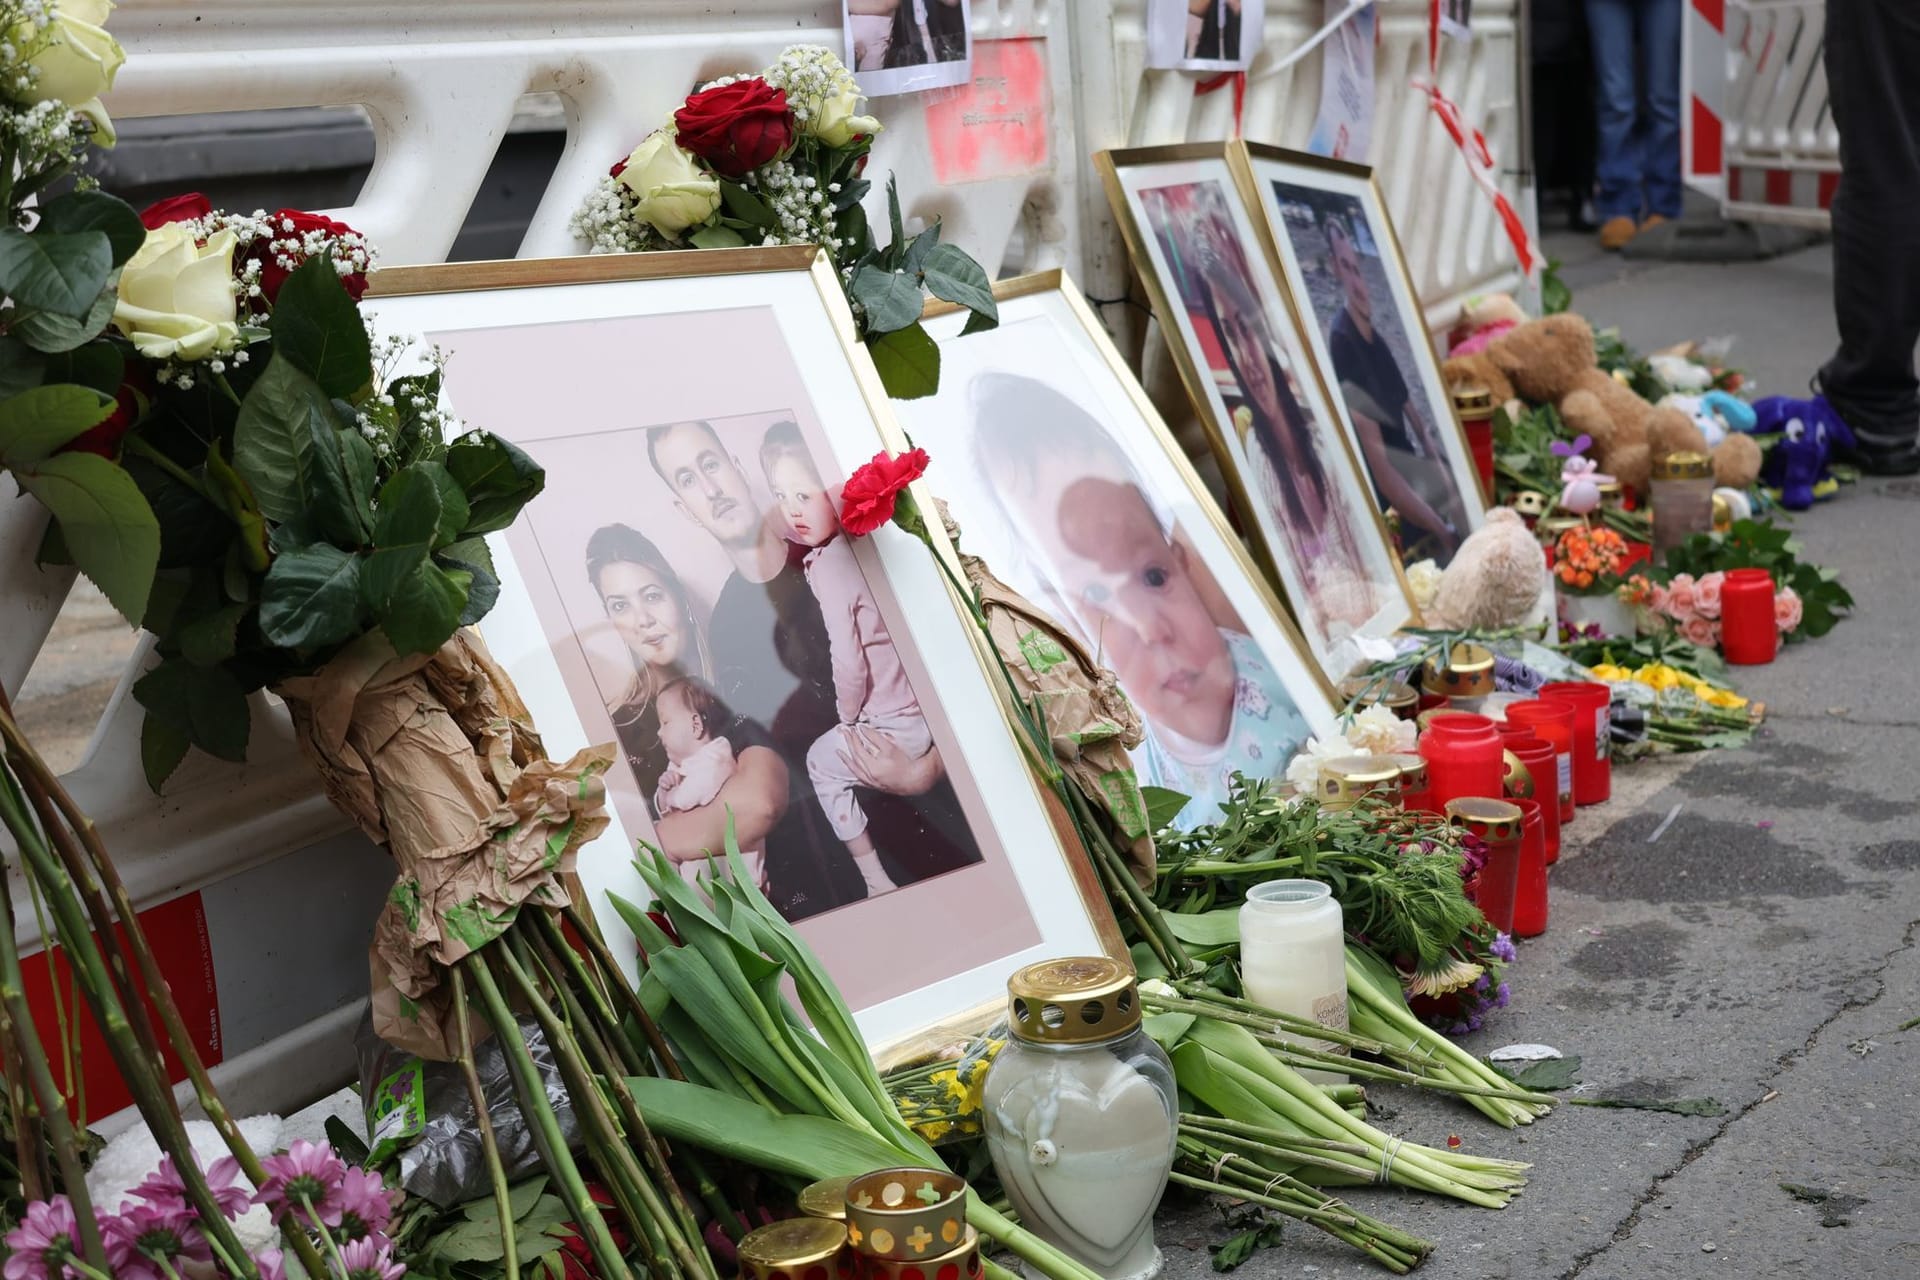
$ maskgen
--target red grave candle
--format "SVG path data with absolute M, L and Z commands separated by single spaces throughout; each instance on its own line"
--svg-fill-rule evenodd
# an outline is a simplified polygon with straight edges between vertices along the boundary
M 1465 797 L 1498 797 L 1503 791 L 1504 758 L 1502 741 L 1490 718 L 1473 714 L 1459 713 L 1433 718 L 1418 742 L 1419 753 L 1428 763 L 1430 807 L 1444 809 L 1448 802 Z
M 1517 803 L 1523 800 L 1539 800 L 1542 812 L 1544 858 L 1549 864 L 1557 860 L 1560 844 L 1560 826 L 1557 788 L 1558 754 L 1552 744 L 1536 736 L 1529 735 L 1522 737 L 1507 736 L 1507 748 L 1527 770 L 1527 785 L 1524 791 L 1509 786 L 1507 798 Z
M 1516 937 L 1534 937 L 1546 932 L 1549 914 L 1547 862 L 1545 854 L 1545 816 L 1549 808 L 1532 799 L 1519 799 L 1512 802 L 1522 811 L 1522 829 L 1516 879 L 1516 890 L 1511 932 Z
M 1575 820 L 1572 753 L 1574 738 L 1575 714 L 1570 704 L 1554 700 L 1533 700 L 1510 704 L 1506 709 L 1507 723 L 1525 725 L 1536 736 L 1552 744 L 1557 754 L 1558 821 L 1562 826 Z M 1558 857 L 1556 847 L 1552 856 Z
M 1487 861 L 1467 887 L 1468 893 L 1485 917 L 1497 930 L 1511 934 L 1513 930 L 1522 833 L 1523 811 L 1516 806 L 1501 800 L 1482 797 L 1466 797 L 1449 801 L 1445 809 L 1450 822 L 1480 837 L 1488 846 Z
M 1609 799 L 1611 782 L 1610 719 L 1611 689 L 1605 684 L 1586 682 L 1556 682 L 1545 685 L 1539 692 L 1543 699 L 1566 702 L 1575 709 L 1572 747 L 1574 799 L 1583 808 Z
M 1765 568 L 1732 569 L 1726 573 L 1722 589 L 1721 645 L 1727 662 L 1738 665 L 1762 665 L 1772 662 L 1777 655 L 1779 636 L 1774 609 L 1775 592 L 1772 577 Z

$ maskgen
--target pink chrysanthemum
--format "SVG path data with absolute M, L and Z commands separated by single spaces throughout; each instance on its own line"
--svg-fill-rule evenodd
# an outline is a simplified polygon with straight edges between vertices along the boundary
M 329 1227 L 338 1228 L 343 1238 L 353 1240 L 385 1231 L 394 1211 L 394 1198 L 379 1175 L 359 1168 L 349 1168 L 346 1173 L 332 1207 L 324 1220 Z
M 251 1256 L 261 1280 L 287 1280 L 284 1255 L 280 1249 L 264 1248 Z
M 200 1231 L 198 1214 L 184 1204 L 164 1205 L 150 1204 L 128 1206 L 119 1216 L 103 1219 L 102 1230 L 107 1239 L 118 1242 L 127 1260 L 114 1271 L 119 1280 L 166 1280 L 179 1270 L 175 1260 L 185 1258 L 210 1263 L 212 1252 Z
M 230 1220 L 245 1211 L 254 1200 L 251 1190 L 241 1181 L 238 1162 L 231 1157 L 221 1157 L 205 1171 L 206 1180 L 223 1215 Z M 158 1169 L 128 1193 L 157 1207 L 186 1206 L 190 1203 L 183 1180 L 171 1156 L 163 1154 Z
M 4 1236 L 8 1254 L 0 1271 L 5 1280 L 60 1280 L 80 1274 L 68 1267 L 68 1259 L 81 1255 L 76 1220 L 70 1200 L 62 1194 L 29 1204 L 22 1222 Z M 95 1215 L 102 1227 L 109 1269 L 117 1272 L 125 1262 L 126 1246 L 110 1233 L 113 1215 Z
M 265 1158 L 262 1163 L 268 1176 L 253 1200 L 270 1208 L 277 1223 L 291 1210 L 309 1210 L 323 1222 L 336 1210 L 338 1192 L 348 1168 L 327 1146 L 302 1139 L 294 1141 L 287 1152 Z
M 390 1243 L 382 1239 L 368 1237 L 345 1244 L 340 1251 L 346 1272 L 344 1280 L 398 1280 L 406 1274 L 406 1266 L 392 1258 Z

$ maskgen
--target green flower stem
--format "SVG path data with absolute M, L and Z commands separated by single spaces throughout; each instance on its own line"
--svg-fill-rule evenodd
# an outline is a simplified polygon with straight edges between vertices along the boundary
M 487 1167 L 498 1218 L 502 1226 L 503 1265 L 505 1280 L 520 1280 L 517 1240 L 513 1228 L 514 1216 L 511 1210 L 511 1194 L 489 1108 L 474 1059 L 470 1021 L 464 977 L 459 966 L 450 966 L 448 970 L 452 985 L 457 1027 L 458 1059 L 476 1115 L 484 1162 Z
M 52 1176 L 42 1124 L 37 1108 L 29 1099 L 25 1077 L 24 1058 L 4 1008 L 0 1005 L 0 1071 L 4 1071 L 7 1092 L 8 1114 L 12 1126 L 16 1152 L 15 1176 L 20 1180 L 22 1199 L 29 1203 L 47 1198 L 52 1192 Z
M 975 1193 L 968 1194 L 967 1220 L 982 1236 L 993 1239 L 1035 1269 L 1053 1280 L 1101 1280 L 1098 1274 L 1078 1263 L 1053 1246 L 990 1207 Z
M 1407 1274 L 1431 1251 L 1432 1245 L 1359 1213 L 1338 1200 L 1312 1192 L 1288 1177 L 1252 1173 L 1224 1165 L 1221 1179 L 1209 1179 L 1176 1169 L 1170 1176 L 1170 1183 L 1257 1204 L 1316 1227 L 1356 1248 L 1396 1274 Z M 1189 1157 L 1187 1164 L 1190 1169 L 1201 1163 Z M 1211 1166 L 1199 1165 L 1204 1173 L 1211 1173 Z
M 593 1016 L 592 1021 L 606 1037 L 609 1046 L 618 1054 L 624 1069 L 622 1073 L 638 1076 L 652 1074 L 644 1056 L 623 1032 L 619 1015 L 612 1005 L 605 976 L 570 944 L 552 912 L 536 910 L 525 913 L 533 928 L 532 938 L 536 952 L 556 975 L 563 969 L 572 979 L 570 991 L 577 998 L 584 998 L 581 1020 L 589 1010 Z
M 135 432 L 123 438 L 122 449 L 153 464 L 172 478 L 219 510 L 219 505 L 206 490 L 204 484 L 163 452 Z
M 624 980 L 624 974 L 593 922 L 585 917 L 577 906 L 570 902 L 561 908 L 562 918 L 570 925 L 608 978 L 607 986 L 639 1027 L 653 1054 L 658 1068 L 666 1078 L 683 1081 L 686 1077 L 658 1025 L 645 1008 L 633 986 Z
M 1343 1045 L 1358 1052 L 1385 1054 L 1388 1047 L 1377 1040 L 1285 1013 L 1216 994 L 1194 983 L 1181 983 L 1178 989 L 1205 992 L 1205 997 L 1173 998 L 1156 994 L 1142 993 L 1142 1008 L 1151 1013 L 1187 1014 L 1247 1027 L 1259 1034 L 1273 1035 L 1279 1031 L 1288 1031 L 1320 1041 Z
M 593 1201 L 562 1134 L 534 1062 L 503 995 L 480 952 L 474 952 L 457 962 L 471 978 L 485 1019 L 499 1037 L 528 1124 L 556 1186 L 556 1192 L 566 1205 L 590 1248 L 601 1280 L 624 1280 L 631 1275 L 597 1205 Z

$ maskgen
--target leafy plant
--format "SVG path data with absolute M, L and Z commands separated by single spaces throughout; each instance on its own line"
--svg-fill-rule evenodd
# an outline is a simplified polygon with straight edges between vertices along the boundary
M 1802 545 L 1787 531 L 1762 518 L 1736 521 L 1726 532 L 1697 533 L 1670 551 L 1658 575 L 1664 583 L 1683 573 L 1697 578 L 1711 572 L 1747 568 L 1765 568 L 1773 578 L 1775 589 L 1790 588 L 1802 599 L 1803 616 L 1800 626 L 1783 637 L 1789 643 L 1826 634 L 1855 603 L 1834 572 L 1797 558 Z
M 861 219 L 856 251 L 843 246 L 842 263 L 850 262 L 847 293 L 855 305 L 861 332 L 891 398 L 910 399 L 933 394 L 938 388 L 940 349 L 920 324 L 923 290 L 934 297 L 964 307 L 971 313 L 962 333 L 980 332 L 997 326 L 998 316 L 990 282 L 983 268 L 959 247 L 941 242 L 941 224 L 937 221 L 909 239 L 905 236 L 896 184 L 890 175 L 887 189 L 892 240 L 884 247 L 874 247 Z
M 1502 500 L 1510 501 L 1516 493 L 1530 492 L 1542 495 L 1549 510 L 1558 500 L 1563 488 L 1561 476 L 1566 459 L 1552 452 L 1553 444 L 1572 440 L 1556 408 L 1551 405 L 1527 406 L 1517 418 L 1503 407 L 1496 410 L 1494 421 L 1495 467 Z M 1651 539 L 1651 521 L 1645 512 L 1603 508 L 1598 514 L 1601 523 L 1633 541 L 1646 542 Z

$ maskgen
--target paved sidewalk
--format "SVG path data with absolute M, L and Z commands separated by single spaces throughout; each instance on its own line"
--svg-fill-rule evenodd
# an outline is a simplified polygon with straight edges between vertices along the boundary
M 1869 481 L 1795 522 L 1809 557 L 1839 571 L 1861 607 L 1826 638 L 1789 648 L 1775 665 L 1742 675 L 1741 690 L 1768 703 L 1770 724 L 1750 750 L 1649 762 L 1617 770 L 1614 801 L 1580 816 L 1552 880 L 1552 925 L 1544 938 L 1521 943 L 1512 1004 L 1470 1047 L 1541 1041 L 1580 1056 L 1587 1095 L 1717 1099 L 1729 1109 L 1719 1118 L 1567 1106 L 1527 1129 L 1504 1133 L 1465 1107 L 1378 1087 L 1373 1094 L 1394 1111 L 1380 1127 L 1435 1146 L 1458 1133 L 1469 1151 L 1534 1161 L 1529 1190 L 1505 1211 L 1491 1212 L 1402 1192 L 1356 1191 L 1355 1205 L 1438 1242 L 1420 1275 L 1438 1279 L 1831 1276 L 1906 1280 L 1920 1272 L 1920 1028 L 1899 1029 L 1920 1014 L 1920 837 L 1914 830 L 1920 687 L 1906 638 L 1920 633 L 1912 553 L 1920 538 L 1920 483 Z M 1577 308 L 1645 349 L 1693 338 L 1737 334 L 1732 357 L 1767 392 L 1794 393 L 1833 345 L 1827 250 L 1819 247 L 1759 265 L 1665 265 L 1596 258 L 1577 244 L 1549 244 L 1566 261 Z M 1243 1276 L 1375 1277 L 1386 1273 L 1316 1231 L 1289 1225 L 1286 1245 L 1246 1264 Z M 1208 1275 L 1205 1242 L 1220 1236 L 1210 1210 L 1168 1212 L 1161 1232 L 1172 1275 Z

